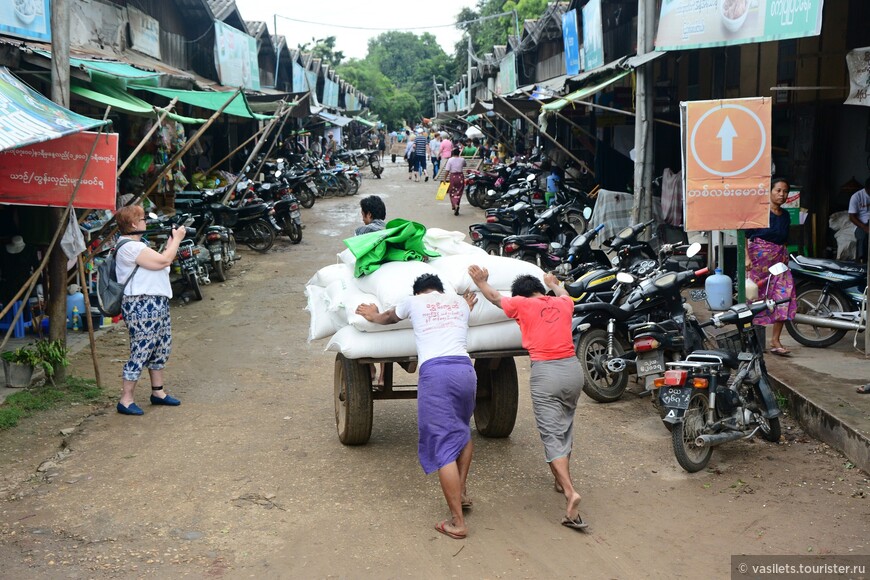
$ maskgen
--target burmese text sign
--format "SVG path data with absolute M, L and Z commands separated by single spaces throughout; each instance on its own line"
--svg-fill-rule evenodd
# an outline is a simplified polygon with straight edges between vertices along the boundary
M 771 101 L 768 97 L 709 101 L 697 101 L 682 103 L 683 150 L 685 162 L 685 230 L 692 231 L 725 230 L 767 227 L 769 223 L 769 197 L 771 173 L 770 139 Z

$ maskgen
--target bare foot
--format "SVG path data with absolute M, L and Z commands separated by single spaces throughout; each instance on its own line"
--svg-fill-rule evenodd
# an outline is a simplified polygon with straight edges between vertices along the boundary
M 579 506 L 581 502 L 581 495 L 575 492 L 572 498 L 567 502 L 566 513 L 567 518 L 572 520 L 576 518 L 579 514 Z
M 554 481 L 554 491 L 561 494 L 565 492 L 562 486 L 556 481 Z

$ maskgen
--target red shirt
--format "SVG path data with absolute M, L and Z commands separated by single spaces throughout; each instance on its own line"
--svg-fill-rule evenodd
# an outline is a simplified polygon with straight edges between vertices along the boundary
M 570 296 L 556 297 L 549 296 L 531 297 L 514 296 L 501 298 L 501 305 L 506 315 L 518 321 L 522 336 L 522 346 L 528 351 L 532 361 L 556 360 L 576 356 L 571 333 L 571 325 L 574 305 Z

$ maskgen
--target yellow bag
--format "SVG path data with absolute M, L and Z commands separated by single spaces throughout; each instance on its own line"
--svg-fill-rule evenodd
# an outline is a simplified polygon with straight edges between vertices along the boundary
M 445 197 L 449 188 L 449 183 L 445 181 L 440 184 L 436 194 L 436 200 L 443 200 Z

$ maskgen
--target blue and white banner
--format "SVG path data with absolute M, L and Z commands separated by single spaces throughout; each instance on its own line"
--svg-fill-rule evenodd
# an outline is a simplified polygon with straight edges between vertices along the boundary
M 600 67 L 604 65 L 603 34 L 601 0 L 591 0 L 582 8 L 583 24 L 583 36 L 584 70 L 591 70 Z
M 580 54 L 579 37 L 577 25 L 577 17 L 576 10 L 573 9 L 562 15 L 562 29 L 566 70 L 566 74 L 571 75 L 579 74 L 580 70 Z

